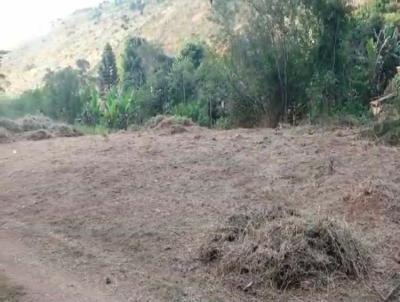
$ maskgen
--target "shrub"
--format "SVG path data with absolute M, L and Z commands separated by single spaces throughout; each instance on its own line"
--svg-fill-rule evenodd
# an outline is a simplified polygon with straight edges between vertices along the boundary
M 90 94 L 90 99 L 84 104 L 82 112 L 80 116 L 80 122 L 86 125 L 92 126 L 99 125 L 101 121 L 101 111 L 99 101 L 99 97 L 98 92 L 94 89 L 93 88 Z
M 169 93 L 171 101 L 173 106 L 179 103 L 187 103 L 194 99 L 196 95 L 196 85 L 195 68 L 192 62 L 188 58 L 184 58 L 184 59 L 174 62 L 168 77 L 169 87 Z
M 137 89 L 143 86 L 146 82 L 146 75 L 145 70 L 143 64 L 143 60 L 139 52 L 142 45 L 147 42 L 144 39 L 135 37 L 136 38 L 131 38 L 127 41 L 123 55 L 122 64 L 123 73 L 122 84 L 125 90 Z
M 225 117 L 221 117 L 216 121 L 215 128 L 220 129 L 222 129 L 227 130 L 232 128 L 232 122 L 229 118 Z
M 393 103 L 395 109 L 399 112 L 400 112 L 400 74 L 397 74 L 390 82 L 385 92 L 387 94 L 393 93 L 395 95 Z
M 44 92 L 45 96 L 48 100 L 48 106 L 45 108 L 44 113 L 54 119 L 65 121 L 72 124 L 82 111 L 83 102 L 80 95 L 81 89 L 81 84 L 78 72 L 69 67 L 56 72 L 48 72 L 45 78 L 45 83 Z
M 204 45 L 200 43 L 187 43 L 183 48 L 180 53 L 179 59 L 181 60 L 183 59 L 187 59 L 192 63 L 195 68 L 198 68 L 201 64 L 202 62 L 205 58 L 206 50 Z
M 126 130 L 129 124 L 129 112 L 131 107 L 132 99 L 132 93 L 126 92 L 125 93 L 121 90 L 116 90 L 118 89 L 114 88 L 107 94 L 102 113 L 102 119 L 107 127 L 114 129 L 124 129 Z
M 381 122 L 376 123 L 369 129 L 362 132 L 362 136 L 372 139 L 380 143 L 391 145 L 400 145 L 400 120 L 386 120 Z
M 328 116 L 335 105 L 335 101 L 337 96 L 337 88 L 338 82 L 333 72 L 327 72 L 321 75 L 319 74 L 315 74 L 307 90 L 307 95 L 310 101 L 309 104 L 309 116 L 311 122 L 316 122 L 319 118 L 323 119 Z
M 172 108 L 171 113 L 176 116 L 180 116 L 184 117 L 184 116 L 192 118 L 194 120 L 196 120 L 199 114 L 198 102 L 192 102 L 190 103 L 182 103 L 178 104 Z
M 24 116 L 28 114 L 38 114 L 42 112 L 46 111 L 49 106 L 48 101 L 46 97 L 41 89 L 37 89 L 35 90 L 30 90 L 26 91 L 19 96 L 15 98 L 8 99 L 0 101 L 0 116 L 11 118 L 16 118 Z

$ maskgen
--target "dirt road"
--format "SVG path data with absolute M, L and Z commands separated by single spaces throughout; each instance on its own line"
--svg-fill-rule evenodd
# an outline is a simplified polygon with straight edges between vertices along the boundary
M 207 230 L 234 213 L 272 205 L 285 205 L 311 215 L 330 216 L 347 222 L 371 248 L 375 261 L 373 280 L 383 293 L 391 289 L 384 286 L 391 276 L 400 270 L 400 162 L 399 148 L 380 146 L 358 139 L 355 130 L 320 131 L 310 128 L 302 128 L 278 131 L 265 129 L 255 130 L 212 131 L 193 127 L 183 134 L 169 135 L 165 130 L 115 134 L 108 137 L 94 136 L 33 142 L 24 141 L 0 145 L 0 273 L 5 275 L 14 283 L 23 287 L 26 294 L 20 300 L 33 302 L 96 301 L 261 301 L 257 298 L 230 288 L 209 274 L 196 259 L 198 246 Z M 378 301 L 377 296 L 363 285 L 350 283 L 331 290 L 312 292 L 297 291 L 282 294 L 271 290 L 270 301 Z

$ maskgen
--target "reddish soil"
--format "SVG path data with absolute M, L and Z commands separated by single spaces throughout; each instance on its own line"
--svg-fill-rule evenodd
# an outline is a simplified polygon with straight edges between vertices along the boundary
M 54 139 L 36 142 L 26 141 L 0 145 L 0 272 L 15 284 L 24 288 L 25 294 L 20 301 L 40 302 L 87 301 L 194 301 L 380 301 L 371 284 L 384 296 L 392 289 L 392 277 L 400 271 L 400 149 L 376 145 L 359 139 L 355 130 L 324 131 L 306 127 L 278 131 L 265 129 L 217 131 L 188 127 L 188 131 L 178 134 L 162 130 L 115 134 L 107 137 L 93 136 Z M 292 291 L 281 293 L 271 288 L 270 296 L 260 299 L 230 287 L 212 274 L 196 260 L 198 249 L 204 236 L 209 230 L 232 214 L 271 205 L 286 205 L 309 215 L 333 217 L 345 221 L 371 249 L 374 261 L 370 280 L 361 283 L 349 282 L 317 291 Z

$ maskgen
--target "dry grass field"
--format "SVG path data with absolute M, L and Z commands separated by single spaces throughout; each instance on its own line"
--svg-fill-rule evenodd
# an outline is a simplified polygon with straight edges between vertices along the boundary
M 12 284 L 23 287 L 24 294 L 19 301 L 43 302 L 66 301 L 234 301 L 383 301 L 398 301 L 396 289 L 400 267 L 400 154 L 398 148 L 379 145 L 360 139 L 357 130 L 342 129 L 320 130 L 309 127 L 278 130 L 265 129 L 218 131 L 189 126 L 180 131 L 174 131 L 168 125 L 155 129 L 119 133 L 107 136 L 87 136 L 36 141 L 20 141 L 0 144 L 0 271 Z M 217 264 L 201 262 L 199 251 L 209 235 L 235 217 L 277 207 L 290 208 L 303 217 L 335 220 L 349 231 L 369 252 L 368 276 L 357 279 L 336 275 L 321 287 L 316 288 L 306 280 L 294 288 L 278 288 L 265 278 L 263 291 L 256 291 L 252 282 L 260 281 L 244 269 L 235 274 L 220 274 Z M 237 279 L 246 280 L 246 284 L 236 283 Z M 340 232 L 327 228 L 328 233 Z

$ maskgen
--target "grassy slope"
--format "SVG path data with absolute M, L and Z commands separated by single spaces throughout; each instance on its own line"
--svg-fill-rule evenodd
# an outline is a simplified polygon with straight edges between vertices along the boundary
M 10 83 L 7 91 L 12 94 L 40 85 L 42 79 L 47 69 L 54 69 L 75 65 L 76 59 L 86 59 L 91 63 L 92 67 L 96 65 L 98 61 L 105 44 L 109 41 L 117 49 L 121 48 L 126 37 L 133 35 L 140 35 L 159 44 L 169 53 L 174 53 L 188 40 L 202 38 L 209 39 L 212 35 L 213 28 L 208 20 L 209 8 L 209 2 L 202 0 L 166 0 L 160 3 L 155 0 L 149 0 L 143 15 L 130 9 L 126 6 L 116 7 L 110 4 L 95 8 L 78 11 L 64 20 L 58 20 L 53 29 L 47 36 L 29 43 L 13 51 L 4 58 L 3 69 Z

